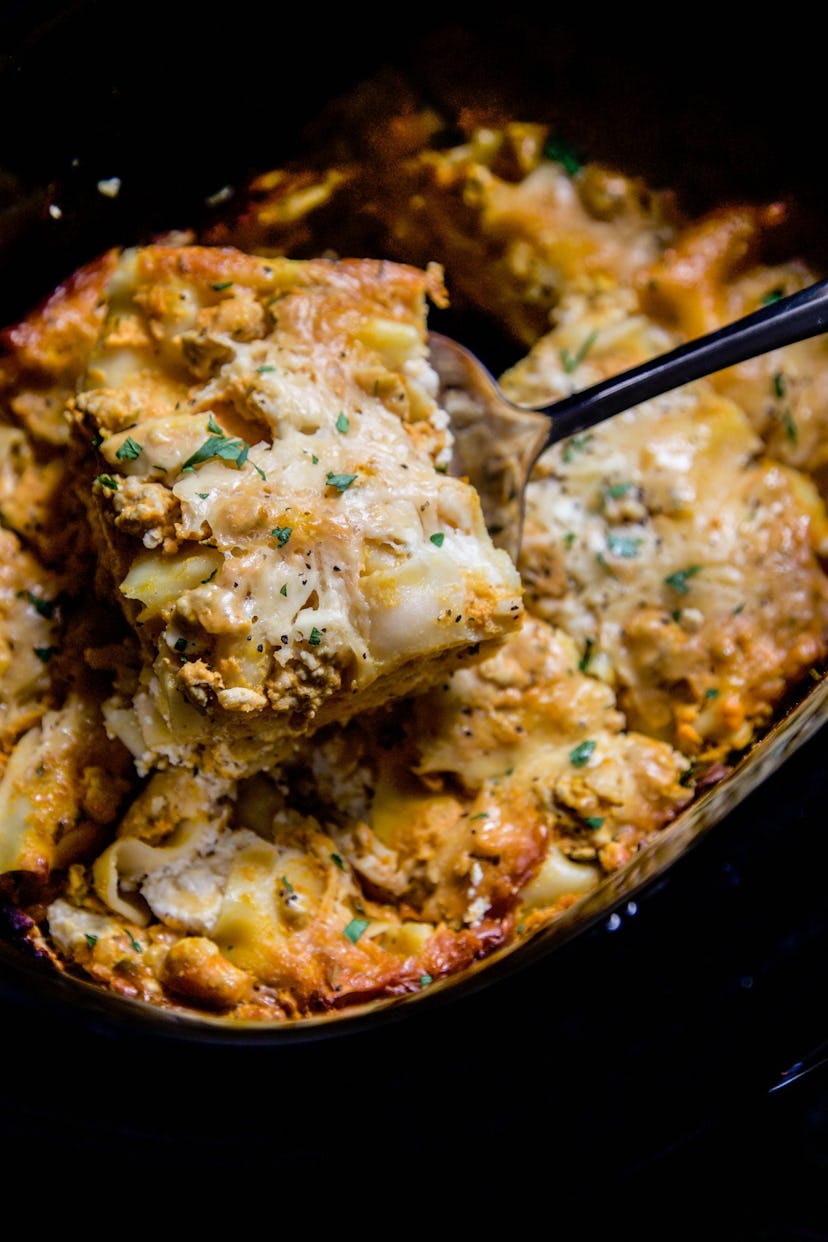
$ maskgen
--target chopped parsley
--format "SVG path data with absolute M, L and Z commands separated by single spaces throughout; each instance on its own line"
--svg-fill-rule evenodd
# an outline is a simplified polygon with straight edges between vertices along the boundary
M 274 527 L 271 533 L 276 540 L 279 546 L 283 547 L 289 540 L 291 536 L 293 527 L 288 526 L 282 527 Z
M 571 144 L 554 134 L 549 134 L 543 149 L 543 155 L 548 160 L 560 164 L 569 175 L 573 176 L 579 172 L 582 166 L 582 159 Z
M 198 450 L 188 458 L 184 464 L 183 469 L 201 464 L 214 458 L 219 458 L 234 462 L 240 467 L 244 465 L 249 452 L 249 446 L 243 440 L 226 437 L 223 433 L 211 435 Z
M 784 296 L 784 288 L 780 287 L 776 287 L 763 295 L 761 299 L 762 305 L 769 305 L 778 301 Z
M 419 980 L 421 987 L 426 987 L 433 982 L 433 975 L 428 974 L 421 975 Z
M 792 415 L 790 409 L 786 408 L 782 413 L 782 419 L 788 439 L 793 443 L 797 443 L 798 435 L 796 424 Z
M 17 598 L 24 598 L 33 606 L 40 615 L 47 619 L 52 619 L 56 605 L 56 601 L 45 599 L 27 590 L 22 590 L 17 592 Z
M 222 292 L 232 287 L 234 282 L 230 280 L 212 283 L 210 287 L 217 292 Z
M 344 935 L 355 945 L 369 925 L 369 920 L 354 917 L 347 925 L 344 929 Z
M 692 565 L 677 571 L 664 578 L 664 584 L 681 594 L 687 593 L 689 589 L 688 580 L 693 576 L 701 571 L 702 565 Z
M 565 463 L 569 463 L 573 460 L 574 454 L 578 451 L 584 451 L 587 447 L 592 438 L 592 433 L 586 433 L 582 435 L 576 435 L 569 438 L 564 446 L 563 455 L 563 459 Z
M 338 416 L 335 424 L 337 431 L 344 434 L 348 432 L 350 425 L 348 418 L 344 412 L 340 412 Z
M 133 460 L 139 458 L 143 450 L 142 446 L 129 435 L 116 452 L 116 458 L 123 460 Z
M 587 671 L 595 644 L 595 640 L 588 636 L 585 641 L 585 647 L 584 652 L 579 662 L 579 670 L 583 673 Z
M 569 757 L 572 764 L 577 767 L 582 767 L 586 765 L 595 750 L 596 744 L 594 740 L 586 740 L 577 746 L 570 752 Z
M 138 953 L 142 952 L 142 945 L 137 941 L 129 930 L 125 928 L 125 932 L 129 940 L 131 948 Z
M 585 822 L 590 829 L 597 830 L 604 824 L 604 817 L 596 816 L 585 817 Z
M 780 372 L 776 372 L 772 378 L 773 390 L 775 397 L 782 399 L 786 394 L 786 383 L 784 374 Z
M 45 664 L 49 662 L 53 655 L 57 652 L 58 648 L 54 646 L 49 646 L 47 647 L 34 647 L 33 649 L 36 656 L 41 662 Z
M 430 537 L 430 541 L 438 548 L 442 546 L 444 541 L 445 536 L 443 532 L 434 532 Z
M 183 637 L 178 637 L 175 641 L 173 645 L 175 650 L 178 652 L 183 652 L 186 648 L 188 644 L 187 640 Z
M 85 938 L 89 946 L 93 949 L 96 945 L 99 938 L 95 935 L 90 933 L 85 933 Z
M 317 627 L 313 627 L 310 633 L 308 641 L 311 646 L 316 646 L 320 644 L 322 640 L 322 633 Z
M 623 558 L 630 559 L 636 557 L 640 546 L 642 542 L 642 538 L 637 538 L 608 534 L 607 539 L 608 548 L 613 555 Z
M 243 467 L 249 457 L 250 445 L 240 438 L 229 438 L 217 423 L 211 413 L 208 422 L 208 430 L 212 433 L 196 452 L 190 456 L 180 469 L 191 472 L 196 466 L 213 459 L 221 459 L 234 462 L 239 469 Z M 266 477 L 264 473 L 256 464 L 251 462 L 262 480 Z
M 285 597 L 287 597 L 287 584 L 283 584 L 280 590 L 280 594 Z
M 266 364 L 261 366 L 257 367 L 257 373 L 260 374 L 275 372 L 276 369 L 274 365 Z
M 358 476 L 355 474 L 337 474 L 329 471 L 326 475 L 326 485 L 334 488 L 341 493 L 348 489 L 353 483 Z
M 118 491 L 118 480 L 109 474 L 99 474 L 95 479 L 101 486 L 113 491 Z
M 333 862 L 340 870 L 345 871 L 345 865 L 340 855 L 336 853 L 331 853 L 330 857 Z
M 594 330 L 588 334 L 574 354 L 570 354 L 568 350 L 564 349 L 560 350 L 560 356 L 565 372 L 570 373 L 574 372 L 583 361 L 596 340 L 598 333 Z
M 635 484 L 631 482 L 625 482 L 611 485 L 606 488 L 606 496 L 610 499 L 618 499 L 628 494 L 635 488 Z

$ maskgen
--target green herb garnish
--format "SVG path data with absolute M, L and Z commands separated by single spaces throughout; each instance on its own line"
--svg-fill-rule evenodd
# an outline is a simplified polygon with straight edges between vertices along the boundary
M 341 493 L 348 489 L 357 478 L 357 474 L 337 474 L 329 471 L 326 475 L 326 484 L 336 489 Z
M 598 335 L 597 331 L 593 330 L 585 339 L 574 354 L 570 354 L 568 350 L 564 349 L 560 350 L 560 356 L 565 372 L 570 373 L 576 370 L 582 362 L 593 345 Z
M 664 584 L 681 594 L 687 593 L 689 589 L 688 579 L 701 571 L 702 565 L 693 565 L 677 571 L 664 578 Z
M 369 921 L 361 918 L 352 918 L 344 929 L 344 935 L 355 945 L 369 925 Z
M 116 458 L 123 460 L 133 460 L 139 458 L 143 450 L 142 446 L 129 435 L 121 446 L 116 452 Z
M 570 752 L 569 757 L 572 764 L 577 767 L 582 767 L 587 763 L 595 750 L 596 744 L 594 740 L 586 740 L 577 746 Z

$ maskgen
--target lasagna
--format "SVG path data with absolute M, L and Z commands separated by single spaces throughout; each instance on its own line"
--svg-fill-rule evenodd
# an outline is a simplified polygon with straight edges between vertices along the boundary
M 427 363 L 425 298 L 444 299 L 440 273 L 378 260 L 268 260 L 228 248 L 157 245 L 123 253 L 107 283 L 105 318 L 68 409 L 78 445 L 79 469 L 100 580 L 124 610 L 138 641 L 141 660 L 133 679 L 124 678 L 104 711 L 111 731 L 125 740 L 143 774 L 166 762 L 238 776 L 284 758 L 298 741 L 320 728 L 424 688 L 506 636 L 520 621 L 522 587 L 514 565 L 490 540 L 476 491 L 446 470 L 451 450 L 447 413 L 437 405 L 437 376 Z M 88 444 L 97 450 L 85 466 Z
M 22 323 L 7 329 L 0 369 L 4 451 L 0 485 L 0 892 L 16 940 L 51 968 L 152 1007 L 242 1023 L 299 1022 L 430 989 L 549 927 L 645 850 L 748 751 L 828 654 L 828 348 L 820 337 L 685 386 L 545 451 L 528 486 L 525 535 L 516 564 L 492 543 L 474 488 L 451 473 L 452 432 L 427 347 L 431 316 L 451 306 L 494 325 L 512 350 L 500 383 L 516 403 L 545 405 L 810 283 L 817 275 L 785 240 L 786 207 L 733 204 L 687 219 L 675 197 L 613 167 L 579 159 L 547 122 L 418 97 L 412 84 L 380 74 L 319 119 L 302 160 L 258 174 L 239 201 L 203 229 L 104 254 L 76 273 Z

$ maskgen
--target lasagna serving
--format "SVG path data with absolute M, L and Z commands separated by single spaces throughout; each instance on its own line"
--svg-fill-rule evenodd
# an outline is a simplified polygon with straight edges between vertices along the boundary
M 48 968 L 161 1009 L 257 1024 L 304 1020 L 427 989 L 546 929 L 661 836 L 697 796 L 739 762 L 828 653 L 828 344 L 819 337 L 688 385 L 545 451 L 529 483 L 525 532 L 516 564 L 494 543 L 474 487 L 452 473 L 452 427 L 427 345 L 433 316 L 453 307 L 496 326 L 513 353 L 499 378 L 516 403 L 545 405 L 805 286 L 818 276 L 786 239 L 787 206 L 733 203 L 692 219 L 674 196 L 618 169 L 575 157 L 548 122 L 420 100 L 411 83 L 383 75 L 341 100 L 310 136 L 304 159 L 262 173 L 209 225 L 109 250 L 72 275 L 21 323 L 6 328 L 0 368 L 0 893 L 10 934 Z

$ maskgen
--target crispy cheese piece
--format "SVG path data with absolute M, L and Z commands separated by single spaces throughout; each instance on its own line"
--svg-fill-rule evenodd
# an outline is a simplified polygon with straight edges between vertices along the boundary
M 79 442 L 97 443 L 97 459 L 86 468 L 89 511 L 102 576 L 141 640 L 144 661 L 130 700 L 112 701 L 109 726 L 131 746 L 140 770 L 183 762 L 234 775 L 269 765 L 317 728 L 432 684 L 455 664 L 472 658 L 516 628 L 522 612 L 520 579 L 507 556 L 492 545 L 474 489 L 444 471 L 451 450 L 447 416 L 436 404 L 436 378 L 425 358 L 426 298 L 443 299 L 441 274 L 383 262 L 263 259 L 228 248 L 153 246 L 125 253 L 107 289 L 108 309 L 102 333 L 72 406 Z

